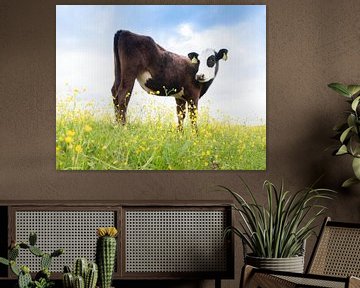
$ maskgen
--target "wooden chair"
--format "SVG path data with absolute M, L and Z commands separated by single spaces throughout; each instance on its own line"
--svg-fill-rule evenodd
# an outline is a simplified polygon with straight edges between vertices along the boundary
M 305 274 L 286 272 L 282 272 L 260 269 L 247 265 L 243 268 L 240 287 L 245 288 L 252 288 L 297 287 L 312 287 L 351 288 L 360 287 L 360 248 L 360 224 L 344 223 L 331 221 L 331 218 L 326 218 L 323 225 Z

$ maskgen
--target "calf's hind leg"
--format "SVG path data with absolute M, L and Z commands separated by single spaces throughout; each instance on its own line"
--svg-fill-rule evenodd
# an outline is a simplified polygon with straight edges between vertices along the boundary
M 114 103 L 116 120 L 117 122 L 122 124 L 126 124 L 126 114 L 128 103 L 129 103 L 134 84 L 135 78 L 136 77 L 129 79 L 125 80 L 123 78 L 116 93 L 113 100 Z
M 183 131 L 183 124 L 186 114 L 186 101 L 182 99 L 176 99 L 176 103 L 177 105 L 176 109 L 177 111 L 178 125 L 178 129 L 179 131 Z
M 198 98 L 197 100 L 196 98 L 189 101 L 188 102 L 188 106 L 190 119 L 192 126 L 193 130 L 197 133 L 198 133 L 197 123 L 198 115 Z

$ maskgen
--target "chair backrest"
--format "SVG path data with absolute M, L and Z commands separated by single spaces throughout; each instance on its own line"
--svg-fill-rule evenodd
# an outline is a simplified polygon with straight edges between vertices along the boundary
M 312 256 L 307 269 L 307 273 L 322 275 L 337 276 L 353 276 L 360 277 L 360 223 L 351 223 L 333 222 L 330 218 L 326 218 L 322 228 Z

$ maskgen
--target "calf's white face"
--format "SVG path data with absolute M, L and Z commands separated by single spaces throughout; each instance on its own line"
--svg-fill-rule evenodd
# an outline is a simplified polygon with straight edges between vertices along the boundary
M 204 50 L 200 55 L 195 52 L 189 53 L 188 56 L 194 64 L 199 64 L 198 70 L 195 76 L 195 79 L 200 82 L 207 82 L 215 78 L 218 70 L 218 62 L 220 59 L 227 60 L 227 55 L 228 49 L 222 49 L 217 52 L 213 49 L 209 49 Z

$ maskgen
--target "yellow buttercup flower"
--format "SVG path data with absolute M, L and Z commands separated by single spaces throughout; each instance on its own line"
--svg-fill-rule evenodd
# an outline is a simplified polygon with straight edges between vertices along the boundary
M 77 153 L 81 153 L 83 150 L 82 146 L 81 145 L 77 145 L 75 146 L 75 150 Z
M 85 125 L 84 127 L 84 131 L 87 132 L 88 132 L 92 131 L 92 127 L 88 125 Z
M 66 133 L 66 135 L 71 137 L 75 135 L 77 133 L 73 130 L 68 130 Z
M 64 141 L 69 144 L 73 142 L 73 138 L 69 136 L 68 136 L 66 137 L 65 137 Z

